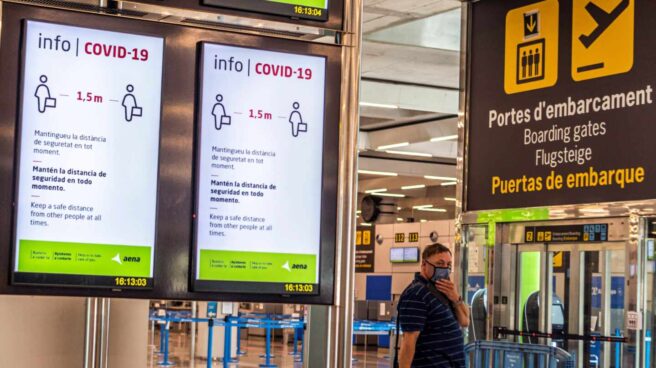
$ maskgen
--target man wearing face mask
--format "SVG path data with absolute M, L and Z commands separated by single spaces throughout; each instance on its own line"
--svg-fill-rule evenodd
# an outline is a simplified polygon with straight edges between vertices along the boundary
M 406 288 L 399 301 L 397 317 L 403 334 L 400 349 L 396 355 L 398 359 L 398 367 L 405 368 L 434 367 L 439 368 L 465 368 L 464 342 L 461 328 L 469 326 L 469 309 L 458 292 L 455 284 L 450 279 L 452 264 L 452 255 L 450 250 L 444 245 L 437 243 L 426 247 L 422 253 L 421 271 L 416 273 L 414 282 Z

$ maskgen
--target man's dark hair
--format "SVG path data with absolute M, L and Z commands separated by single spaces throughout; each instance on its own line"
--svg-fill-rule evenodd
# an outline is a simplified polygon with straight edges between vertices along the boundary
M 449 248 L 442 244 L 438 243 L 435 243 L 428 246 L 423 250 L 422 255 L 422 260 L 425 260 L 436 254 L 439 254 L 447 252 L 451 255 L 451 251 Z

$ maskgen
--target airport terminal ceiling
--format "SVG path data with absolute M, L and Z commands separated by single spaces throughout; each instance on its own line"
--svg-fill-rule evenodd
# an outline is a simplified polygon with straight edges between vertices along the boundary
M 380 196 L 385 203 L 393 203 L 395 214 L 391 214 L 383 221 L 402 222 L 409 218 L 420 221 L 454 218 L 455 213 L 458 100 L 459 96 L 461 2 L 446 0 L 399 1 L 386 0 L 366 0 L 364 5 L 364 23 L 360 112 L 360 134 L 359 189 L 360 197 L 371 194 Z M 365 222 L 360 218 L 357 223 Z
M 389 203 L 394 203 L 396 213 L 381 221 L 401 222 L 411 218 L 417 221 L 454 218 L 455 210 L 455 190 L 457 143 L 457 116 L 459 107 L 460 65 L 461 2 L 457 0 L 420 0 L 406 1 L 384 0 L 364 0 L 359 152 L 359 197 L 376 192 Z M 334 35 L 319 32 L 315 35 L 305 35 L 306 39 L 330 43 L 334 41 Z M 196 19 L 200 21 L 211 21 L 213 17 L 203 13 L 181 13 L 177 16 Z M 123 2 L 126 9 L 153 11 L 151 7 L 132 2 Z M 239 26 L 257 26 L 256 22 L 240 20 L 234 20 Z M 431 208 L 421 212 L 412 207 Z M 166 20 L 176 16 L 163 14 Z M 280 29 L 290 31 L 284 25 Z M 365 223 L 360 217 L 357 223 Z

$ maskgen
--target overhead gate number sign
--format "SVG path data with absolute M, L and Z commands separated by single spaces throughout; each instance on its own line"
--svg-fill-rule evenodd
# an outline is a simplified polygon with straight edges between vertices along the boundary
M 466 210 L 477 210 L 648 199 L 656 197 L 656 162 L 652 158 L 656 152 L 650 140 L 656 131 L 652 122 L 656 112 L 652 81 L 656 75 L 653 64 L 656 53 L 652 45 L 656 30 L 652 25 L 656 7 L 655 2 L 628 0 L 560 0 L 529 1 L 488 0 L 472 4 L 469 73 L 469 144 Z
M 545 226 L 526 226 L 524 234 L 524 241 L 527 243 L 563 243 L 586 242 L 601 242 L 608 241 L 608 224 L 589 224 L 584 225 L 567 225 Z M 562 253 L 559 260 L 562 264 Z M 555 263 L 556 256 L 553 257 Z

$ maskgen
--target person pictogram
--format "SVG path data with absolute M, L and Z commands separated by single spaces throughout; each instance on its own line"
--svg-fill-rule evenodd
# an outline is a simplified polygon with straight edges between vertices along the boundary
M 134 87 L 131 83 L 126 86 L 126 91 L 128 92 L 124 97 L 122 101 L 122 105 L 124 109 L 125 119 L 128 123 L 132 121 L 133 117 L 141 117 L 143 112 L 143 108 L 139 107 L 136 99 L 136 97 L 131 93 L 134 92 Z
M 56 108 L 56 99 L 51 97 L 51 94 L 49 88 L 46 84 L 48 81 L 48 77 L 45 75 L 41 75 L 39 79 L 40 83 L 37 87 L 34 94 L 37 100 L 38 110 L 41 113 L 45 113 L 47 108 Z
M 307 123 L 303 121 L 301 113 L 299 111 L 300 105 L 297 101 L 292 104 L 294 110 L 291 113 L 289 117 L 289 121 L 291 125 L 292 131 L 292 136 L 297 138 L 300 132 L 307 132 Z
M 545 68 L 544 63 L 545 57 L 544 53 L 545 41 L 544 39 L 539 39 L 530 42 L 522 43 L 517 46 L 518 59 L 517 62 L 518 67 L 517 74 L 517 83 L 519 84 L 542 80 L 545 75 Z
M 223 125 L 231 125 L 231 116 L 227 115 L 225 107 L 222 102 L 224 97 L 220 94 L 216 94 L 216 102 L 213 106 L 212 110 L 212 114 L 214 118 L 215 128 L 216 130 L 220 130 Z

